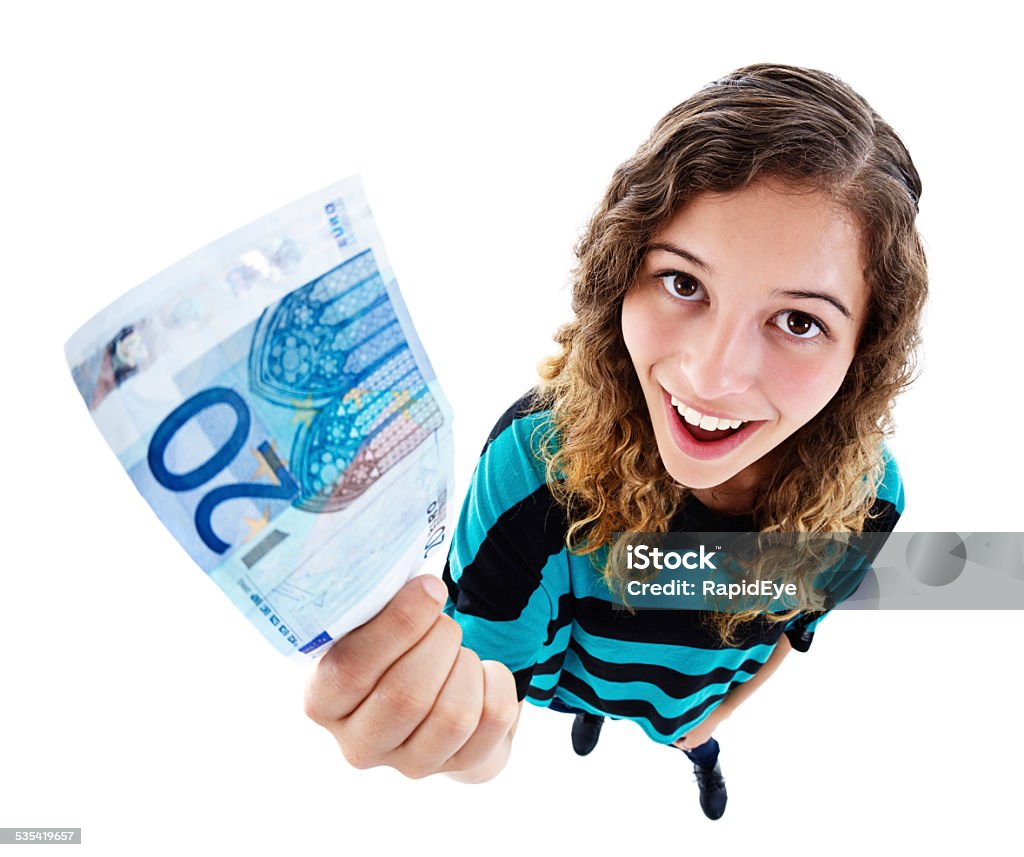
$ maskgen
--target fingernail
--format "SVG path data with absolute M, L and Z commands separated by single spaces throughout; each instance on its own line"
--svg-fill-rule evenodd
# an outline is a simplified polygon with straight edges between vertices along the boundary
M 443 582 L 437 577 L 428 574 L 423 576 L 423 586 L 429 596 L 436 601 L 441 604 L 445 603 L 448 594 L 447 589 Z

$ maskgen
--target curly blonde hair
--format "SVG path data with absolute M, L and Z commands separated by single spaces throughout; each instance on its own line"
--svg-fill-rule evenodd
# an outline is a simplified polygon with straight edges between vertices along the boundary
M 760 64 L 746 67 L 710 84 L 670 111 L 632 157 L 620 166 L 577 246 L 572 291 L 573 320 L 556 331 L 561 353 L 542 363 L 540 394 L 552 409 L 552 434 L 541 445 L 552 492 L 569 512 L 568 548 L 588 554 L 612 542 L 615 532 L 665 532 L 689 491 L 667 473 L 658 453 L 645 400 L 621 332 L 621 309 L 653 235 L 684 206 L 701 194 L 733 192 L 765 178 L 825 191 L 855 217 L 863 233 L 864 274 L 870 293 L 867 318 L 855 356 L 839 391 L 821 412 L 779 446 L 774 470 L 760 487 L 753 509 L 755 525 L 764 532 L 861 533 L 884 472 L 882 439 L 893 430 L 892 410 L 896 397 L 915 377 L 920 318 L 927 291 L 926 258 L 915 225 L 921 182 L 908 151 L 890 126 L 852 88 L 825 72 L 787 66 Z M 715 624 L 725 641 L 741 623 L 765 612 L 754 607 L 744 613 L 716 614 Z M 802 586 L 798 608 L 782 616 L 765 614 L 774 621 L 790 617 L 800 609 L 821 609 L 821 597 L 809 586 Z M 602 570 L 611 588 L 622 591 L 621 573 L 610 560 Z

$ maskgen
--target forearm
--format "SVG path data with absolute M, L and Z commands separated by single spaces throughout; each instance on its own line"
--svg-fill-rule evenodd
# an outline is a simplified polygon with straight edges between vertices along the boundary
M 765 663 L 751 679 L 733 688 L 718 707 L 716 711 L 722 719 L 729 716 L 739 705 L 753 694 L 778 668 L 787 655 L 792 651 L 792 647 L 787 636 L 783 634 L 769 658 Z

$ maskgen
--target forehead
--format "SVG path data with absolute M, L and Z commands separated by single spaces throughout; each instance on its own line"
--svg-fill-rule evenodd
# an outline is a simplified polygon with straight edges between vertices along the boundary
M 833 288 L 855 303 L 858 296 L 866 302 L 867 290 L 864 275 L 862 231 L 852 214 L 821 190 L 800 189 L 775 183 L 760 182 L 728 194 L 702 194 L 683 207 L 652 238 L 650 243 L 663 242 L 677 245 L 701 259 L 710 270 L 710 282 L 737 279 L 749 286 L 757 284 L 769 289 Z

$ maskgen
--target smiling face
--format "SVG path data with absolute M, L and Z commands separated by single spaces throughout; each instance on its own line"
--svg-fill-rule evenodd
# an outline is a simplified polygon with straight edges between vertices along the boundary
M 854 357 L 870 294 L 864 280 L 860 230 L 850 215 L 822 192 L 789 189 L 778 183 L 759 182 L 733 194 L 704 194 L 684 207 L 652 238 L 636 280 L 622 303 L 622 333 L 643 390 L 662 462 L 672 477 L 711 507 L 724 511 L 748 511 L 752 493 L 767 474 L 770 452 L 820 412 L 839 389 Z

